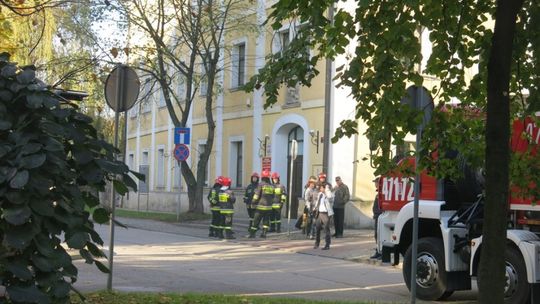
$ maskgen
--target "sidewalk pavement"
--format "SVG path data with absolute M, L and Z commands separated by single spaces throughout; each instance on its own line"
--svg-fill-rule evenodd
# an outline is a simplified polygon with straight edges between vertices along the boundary
M 233 230 L 237 239 L 227 240 L 221 240 L 214 238 L 208 238 L 208 220 L 200 221 L 194 221 L 179 223 L 169 223 L 150 220 L 127 218 L 117 218 L 119 222 L 129 227 L 147 230 L 207 238 L 211 241 L 223 241 L 239 243 L 276 250 L 282 250 L 302 254 L 319 256 L 347 260 L 362 263 L 380 265 L 384 267 L 394 267 L 388 264 L 382 264 L 380 260 L 370 259 L 374 252 L 375 247 L 374 236 L 374 231 L 371 229 L 344 229 L 344 238 L 332 238 L 330 248 L 330 250 L 320 250 L 324 245 L 324 235 L 321 235 L 321 246 L 317 249 L 313 249 L 314 240 L 307 239 L 300 231 L 294 227 L 295 220 L 291 219 L 290 226 L 290 233 L 287 232 L 287 219 L 282 220 L 282 233 L 268 233 L 266 240 L 259 237 L 259 232 L 256 238 L 252 239 L 247 238 L 249 219 L 245 218 L 235 218 L 233 222 Z M 395 267 L 401 268 L 401 264 Z

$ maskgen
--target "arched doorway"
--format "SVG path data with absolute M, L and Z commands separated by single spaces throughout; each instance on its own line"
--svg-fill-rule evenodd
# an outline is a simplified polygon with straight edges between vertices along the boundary
M 296 126 L 289 131 L 287 139 L 287 181 L 292 181 L 292 189 L 288 189 L 291 200 L 291 218 L 297 218 L 298 205 L 299 201 L 298 198 L 303 196 L 303 188 L 302 181 L 303 165 L 304 143 L 304 130 L 300 126 Z M 291 152 L 292 140 L 296 140 L 298 145 L 297 156 L 295 160 L 292 160 Z M 291 177 L 291 161 L 293 161 L 293 174 Z M 286 207 L 287 216 L 289 211 Z M 290 187 L 289 183 L 286 188 Z

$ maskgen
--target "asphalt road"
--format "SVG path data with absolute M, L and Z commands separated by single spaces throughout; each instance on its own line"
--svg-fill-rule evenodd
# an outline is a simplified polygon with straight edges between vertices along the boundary
M 113 279 L 113 289 L 123 291 L 190 292 L 234 294 L 239 295 L 287 297 L 314 299 L 369 301 L 401 303 L 410 303 L 410 295 L 403 281 L 401 271 L 393 267 L 373 265 L 328 257 L 282 250 L 278 247 L 259 246 L 256 241 L 247 242 L 239 241 L 232 242 L 191 235 L 189 228 L 185 234 L 157 232 L 132 228 L 126 229 L 117 227 L 115 237 Z M 107 275 L 99 272 L 94 266 L 78 261 L 79 277 L 76 287 L 84 291 L 106 289 Z M 472 292 L 461 293 L 451 297 L 453 304 L 465 300 L 474 300 L 475 296 Z M 108 245 L 109 226 L 98 226 L 97 229 Z

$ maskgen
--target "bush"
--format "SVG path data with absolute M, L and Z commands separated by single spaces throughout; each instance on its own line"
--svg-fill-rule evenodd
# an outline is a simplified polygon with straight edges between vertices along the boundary
M 87 263 L 95 263 L 100 270 L 107 272 L 107 267 L 97 259 L 105 256 L 98 246 L 104 242 L 94 229 L 93 221 L 103 223 L 109 220 L 109 213 L 99 205 L 98 191 L 103 191 L 107 181 L 112 181 L 116 191 L 123 195 L 130 187 L 136 189 L 136 183 L 127 175 L 130 171 L 124 163 L 115 160 L 116 148 L 100 139 L 89 117 L 77 111 L 77 106 L 57 96 L 35 77 L 35 69 L 31 66 L 19 68 L 16 64 L 9 62 L 9 55 L 3 52 L 0 56 L 0 239 L 0 279 L 7 292 L 8 300 L 14 303 L 58 303 L 69 302 L 69 293 L 77 277 L 78 272 L 70 256 L 62 245 L 77 250 Z

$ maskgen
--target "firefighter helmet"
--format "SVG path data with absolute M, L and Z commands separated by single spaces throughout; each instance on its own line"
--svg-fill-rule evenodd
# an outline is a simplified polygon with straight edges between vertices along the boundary
M 261 178 L 270 178 L 270 171 L 268 170 L 263 170 L 261 174 Z
M 274 179 L 280 179 L 280 176 L 278 172 L 273 172 L 271 176 L 273 180 Z
M 231 185 L 232 180 L 228 177 L 223 177 L 223 181 L 222 186 L 228 187 L 232 186 Z
M 251 176 L 251 177 L 255 177 L 259 178 L 259 174 L 257 172 L 253 172 Z
M 325 173 L 324 172 L 320 172 L 322 173 L 319 173 L 318 177 L 320 178 L 318 179 L 322 179 L 322 178 L 326 179 L 327 177 Z
M 226 178 L 222 176 L 218 176 L 215 181 L 215 183 L 222 185 L 223 185 L 224 181 L 224 178 Z

